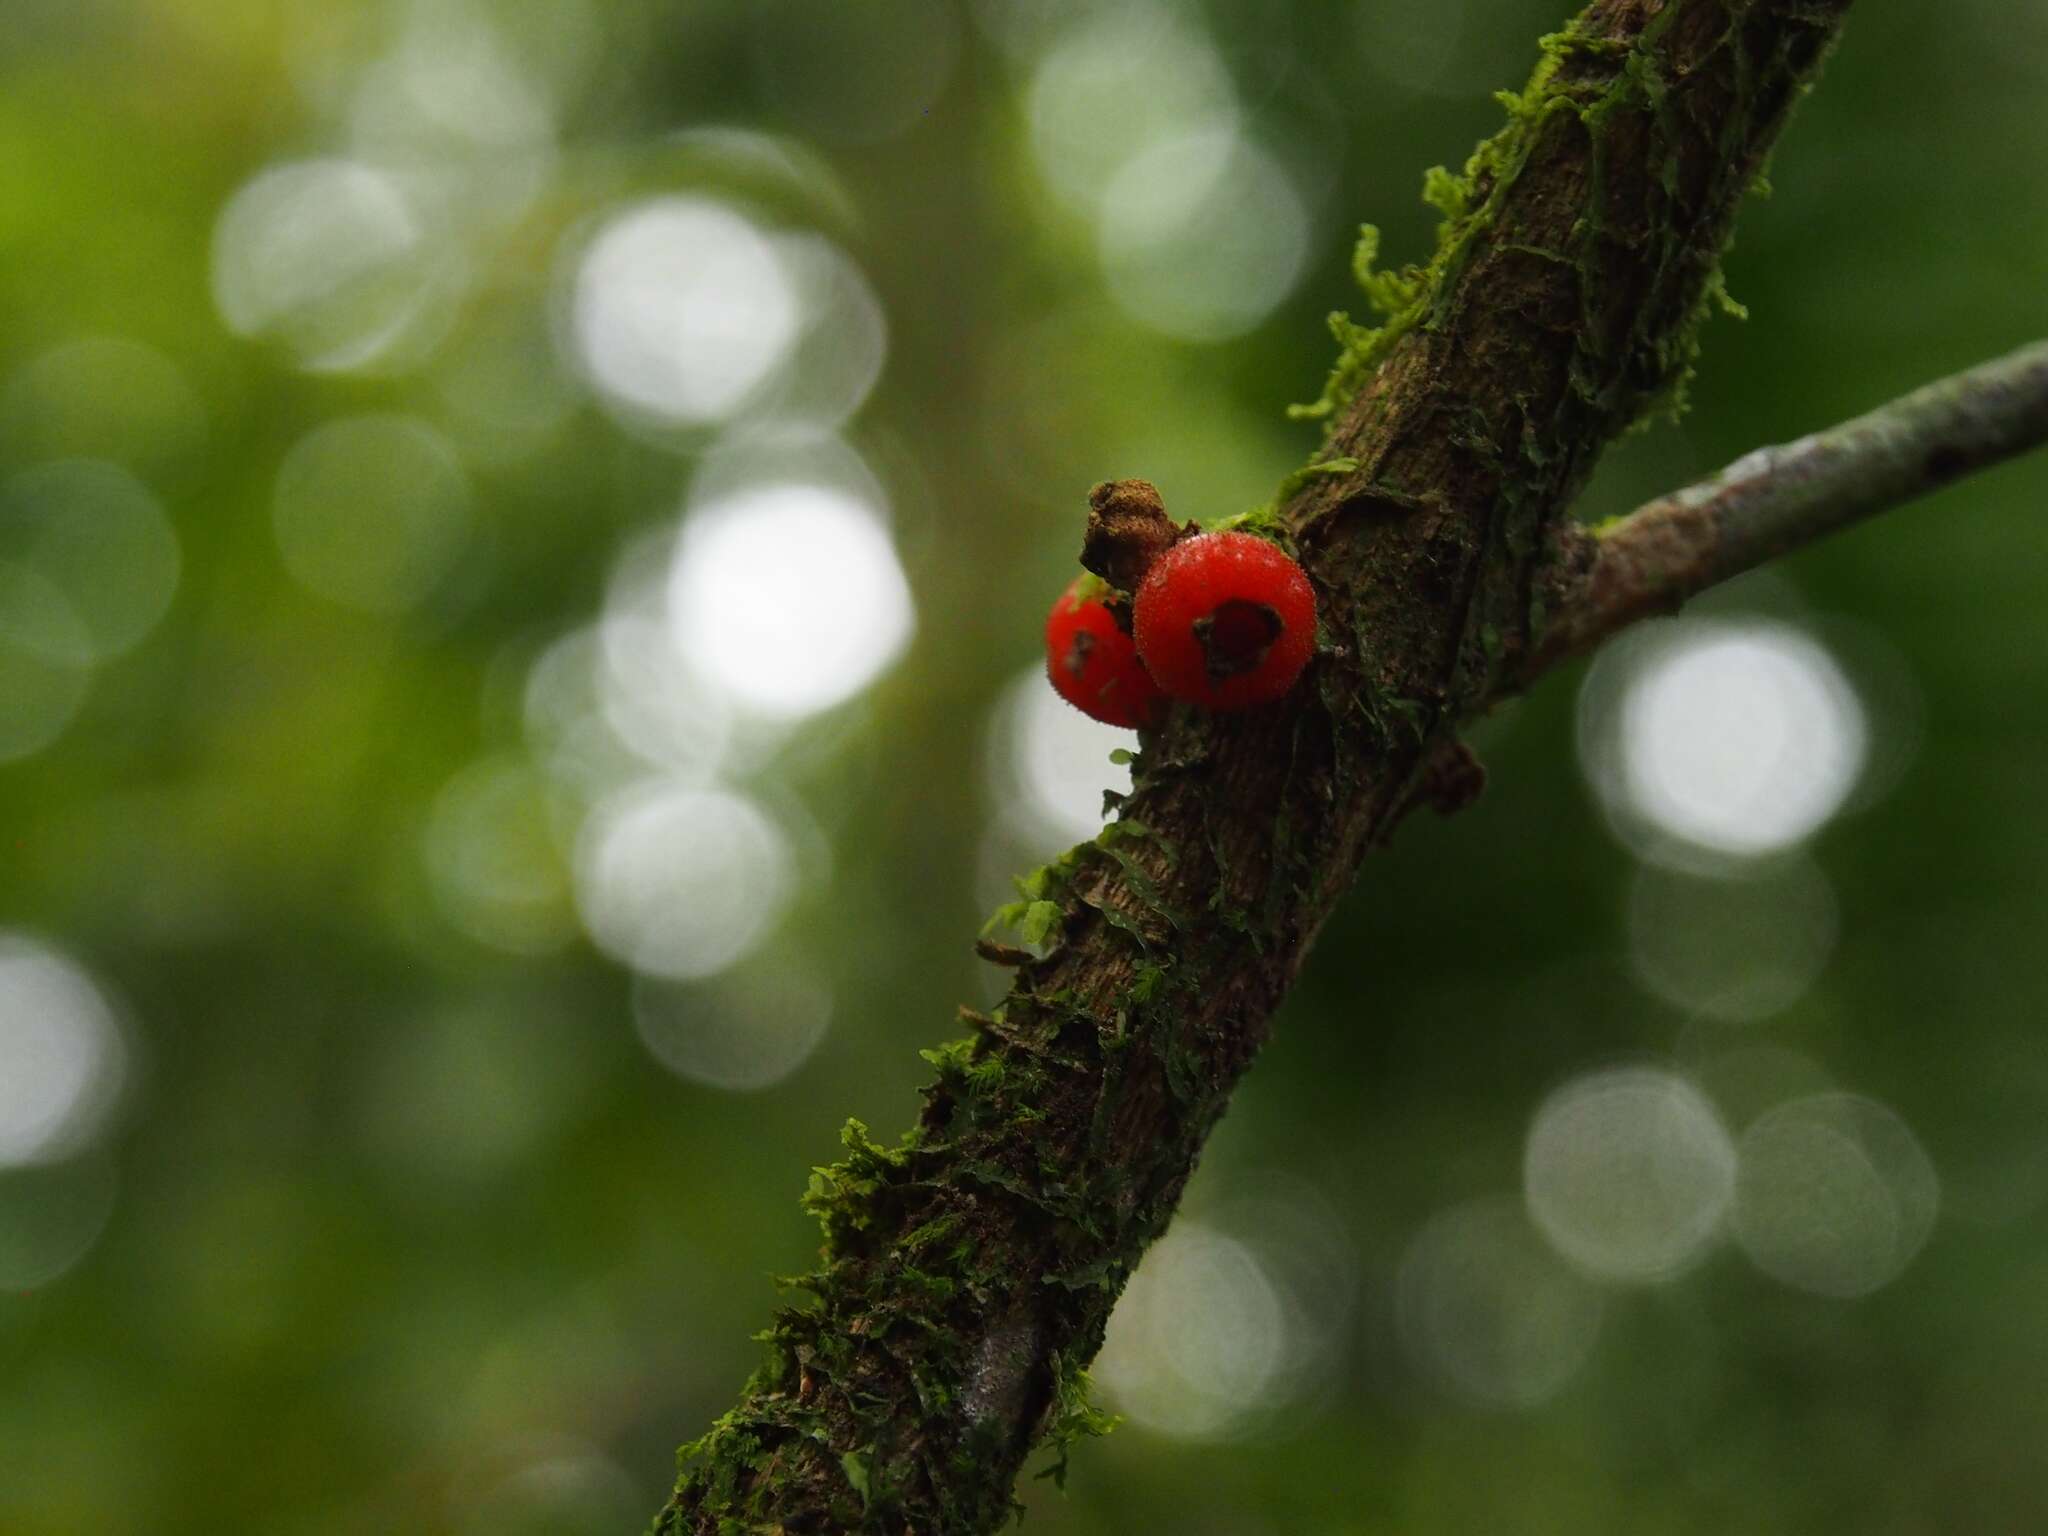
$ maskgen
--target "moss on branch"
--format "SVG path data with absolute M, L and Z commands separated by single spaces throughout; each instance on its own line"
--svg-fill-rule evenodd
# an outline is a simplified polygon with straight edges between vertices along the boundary
M 1605 444 L 1682 391 L 1737 206 L 1837 28 L 1848 0 L 1598 0 L 1544 46 L 1538 70 L 1460 176 L 1431 172 L 1427 195 L 1445 216 L 1430 263 L 1389 276 L 1373 267 L 1373 238 L 1362 240 L 1358 274 L 1381 323 L 1337 326 L 1343 351 L 1316 411 L 1327 422 L 1323 449 L 1261 517 L 1294 542 L 1318 587 L 1323 647 L 1303 684 L 1282 704 L 1222 717 L 1181 710 L 1144 739 L 1119 822 L 1034 879 L 1012 917 L 1039 955 L 1016 963 L 1013 991 L 967 1038 L 927 1054 L 935 1072 L 918 1125 L 890 1146 L 849 1125 L 844 1159 L 816 1175 L 808 1201 L 826 1233 L 822 1259 L 765 1337 L 769 1355 L 737 1406 L 684 1452 L 682 1476 L 658 1533 L 980 1533 L 1005 1522 L 1028 1453 L 1101 1430 L 1080 1376 L 1129 1273 L 1172 1215 L 1189 1174 L 1322 924 L 1364 857 L 1414 805 L 1436 798 L 1429 776 L 1460 723 L 1537 644 L 1564 577 L 1555 557 L 1561 515 Z

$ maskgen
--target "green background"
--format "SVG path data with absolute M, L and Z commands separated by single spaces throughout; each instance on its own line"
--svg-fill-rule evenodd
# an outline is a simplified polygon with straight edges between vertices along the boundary
M 1489 133 L 1560 12 L 1531 0 L 1265 0 L 1160 9 L 1060 0 L 474 0 L 10 0 L 0 43 L 0 1530 L 290 1533 L 639 1530 L 664 1496 L 674 1456 L 735 1394 L 776 1293 L 817 1241 L 795 1199 L 849 1114 L 893 1135 L 957 1006 L 993 995 L 969 943 L 1014 870 L 1061 846 L 1018 773 L 1018 694 L 1096 479 L 1145 475 L 1179 515 L 1216 519 L 1259 503 L 1316 442 L 1283 408 L 1319 390 L 1358 220 L 1378 222 L 1392 261 L 1426 252 L 1420 173 Z M 1474 733 L 1492 784 L 1472 811 L 1407 825 L 1333 922 L 1114 1335 L 1103 1395 L 1131 1421 L 1078 1456 L 1067 1495 L 1027 1488 L 1032 1530 L 1220 1533 L 2026 1529 L 2048 1521 L 2048 985 L 2040 933 L 2048 882 L 2048 576 L 2042 459 L 1977 478 L 1714 597 L 1719 622 L 1813 658 L 1865 744 L 1795 708 L 1782 777 L 1846 754 L 1817 811 L 1755 859 L 1677 853 L 1602 809 L 1598 683 L 1575 667 Z M 1726 274 L 1752 318 L 1711 322 L 1690 414 L 1617 448 L 1581 509 L 1599 517 L 2048 330 L 2048 131 L 2039 108 L 2048 11 L 1962 0 L 1862 8 L 1743 217 Z M 916 628 L 892 660 L 861 621 L 821 642 L 865 669 L 843 699 L 779 725 L 736 719 L 674 657 L 673 741 L 650 756 L 591 721 L 589 626 L 663 574 L 661 541 L 735 485 L 829 465 L 886 512 Z M 590 252 L 639 209 L 729 209 L 759 250 L 836 255 L 792 352 L 712 410 L 633 411 L 578 327 Z M 651 989 L 586 933 L 589 826 L 623 785 L 744 796 L 785 876 L 726 968 Z M 287 228 L 238 244 L 225 213 L 267 171 L 312 164 Z M 713 928 L 760 893 L 682 868 L 678 889 Z M 711 364 L 640 358 L 671 391 Z

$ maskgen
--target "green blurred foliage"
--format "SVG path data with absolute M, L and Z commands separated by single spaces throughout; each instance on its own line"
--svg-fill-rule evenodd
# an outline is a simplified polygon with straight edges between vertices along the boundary
M 120 1094 L 93 1145 L 0 1173 L 0 1254 L 72 1253 L 63 1272 L 0 1297 L 0 1528 L 12 1533 L 636 1530 L 665 1495 L 674 1454 L 738 1388 L 775 1290 L 816 1245 L 795 1198 L 848 1115 L 900 1127 L 956 1004 L 990 996 L 969 950 L 999 865 L 1052 852 L 1039 832 L 986 840 L 1008 797 L 986 770 L 993 721 L 1069 571 L 1088 485 L 1143 474 L 1180 514 L 1213 519 L 1257 504 L 1314 443 L 1282 410 L 1319 389 L 1357 221 L 1378 222 L 1395 261 L 1426 250 L 1423 168 L 1464 156 L 1561 15 L 1539 0 L 1286 0 L 1174 10 L 1179 62 L 1122 51 L 1167 13 L 1070 1 L 11 0 L 0 20 L 0 480 L 80 457 L 119 463 L 156 499 L 178 548 L 170 606 L 138 644 L 86 666 L 26 628 L 0 710 L 62 716 L 46 743 L 0 762 L 0 926 L 71 960 L 114 1001 L 127 1060 Z M 1605 824 L 1574 751 L 1574 673 L 1479 728 L 1491 790 L 1456 821 L 1409 825 L 1334 921 L 1190 1194 L 1191 1232 L 1230 1233 L 1266 1280 L 1150 1322 L 1155 1349 L 1239 1385 L 1250 1412 L 1177 1434 L 1137 1421 L 1078 1453 L 1067 1495 L 1026 1490 L 1035 1530 L 1239 1533 L 2024 1529 L 2048 1520 L 2048 1336 L 2036 1299 L 2048 1257 L 2048 985 L 2037 941 L 2048 883 L 2040 460 L 1973 480 L 1717 597 L 1716 610 L 1851 627 L 1888 668 L 1865 700 L 1889 792 L 1824 827 L 1809 850 L 1838 907 L 1839 940 L 1816 981 L 1764 1021 L 1716 1025 L 1643 987 L 1629 955 L 1636 860 Z M 782 977 L 830 992 L 831 1025 L 808 1060 L 767 1086 L 736 1092 L 665 1071 L 634 1030 L 631 975 L 579 934 L 568 899 L 575 798 L 535 763 L 526 679 L 547 646 L 597 618 L 621 553 L 673 526 L 718 436 L 624 420 L 575 367 L 571 288 L 591 232 L 619 210 L 670 194 L 722 200 L 768 230 L 825 236 L 864 274 L 887 320 L 886 366 L 843 432 L 884 490 L 918 618 L 908 651 L 857 697 L 753 743 L 721 771 L 790 835 L 793 900 L 753 958 L 678 995 L 687 1018 L 747 1026 Z M 1964 0 L 1862 10 L 1744 217 L 1727 276 L 1753 319 L 1712 323 L 1690 416 L 1619 446 L 1583 505 L 1596 517 L 2048 329 L 2041 14 Z M 1874 1295 L 1845 1300 L 1781 1285 L 1725 1238 L 1664 1284 L 1600 1287 L 1585 1356 L 1520 1405 L 1447 1388 L 1403 1342 L 1400 1300 L 1418 1232 L 1445 1211 L 1518 1208 L 1530 1120 L 1553 1087 L 1620 1060 L 1695 1076 L 1733 1133 L 1773 1102 L 1830 1084 L 1881 1100 L 1925 1146 L 1945 1200 L 1924 1250 Z M 237 335 L 218 271 L 224 208 L 267 168 L 351 156 L 405 194 L 382 231 L 427 264 L 284 300 Z M 294 569 L 279 476 L 310 432 L 367 417 L 426 427 L 453 457 L 458 515 L 343 485 L 325 535 L 383 604 L 338 601 L 317 551 Z M 1059 187 L 1060 154 L 1105 176 L 1165 130 L 1196 130 L 1220 80 L 1248 192 L 1237 222 L 1153 246 Z M 427 853 L 445 787 L 483 760 L 511 772 L 513 866 L 540 883 L 495 935 L 450 912 Z M 394 281 L 408 285 L 399 337 L 362 364 L 305 366 Z M 1187 255 L 1292 240 L 1302 266 L 1233 283 Z M 1278 1367 L 1249 1369 L 1227 1347 L 1255 1301 L 1293 1333 Z M 441 51 L 391 91 L 390 62 L 420 35 Z M 279 257 L 285 283 L 333 254 L 317 239 Z M 72 596 L 139 576 L 126 554 Z

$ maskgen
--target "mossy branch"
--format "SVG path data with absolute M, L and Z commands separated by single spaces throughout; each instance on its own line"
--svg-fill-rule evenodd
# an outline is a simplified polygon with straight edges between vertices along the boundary
M 1363 271 L 1384 325 L 1339 329 L 1346 351 L 1319 406 L 1327 432 L 1312 475 L 1293 477 L 1260 521 L 1295 544 L 1318 589 L 1322 647 L 1303 683 L 1282 703 L 1230 716 L 1181 710 L 1144 738 L 1117 822 L 1030 881 L 1019 911 L 1037 959 L 1006 950 L 1014 989 L 969 1038 L 927 1055 L 936 1071 L 919 1124 L 893 1147 L 849 1126 L 846 1159 L 816 1178 L 809 1202 L 826 1229 L 823 1259 L 766 1337 L 770 1354 L 737 1406 L 688 1449 L 676 1494 L 656 1523 L 663 1536 L 846 1532 L 958 1536 L 995 1530 L 1014 1509 L 1013 1483 L 1034 1445 L 1069 1446 L 1101 1428 L 1081 1375 L 1129 1273 L 1172 1216 L 1186 1181 L 1315 936 L 1366 855 L 1418 804 L 1457 804 L 1457 726 L 1524 670 L 1582 575 L 1554 559 L 1564 511 L 1605 444 L 1683 389 L 1736 208 L 1834 36 L 1849 0 L 1597 0 L 1544 46 L 1541 67 L 1460 176 L 1431 173 L 1429 197 L 1446 216 L 1431 263 L 1393 276 Z

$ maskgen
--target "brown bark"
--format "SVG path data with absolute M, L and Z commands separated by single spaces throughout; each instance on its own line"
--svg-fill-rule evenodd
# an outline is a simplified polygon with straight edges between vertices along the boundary
M 1515 680 L 1520 687 L 1560 661 L 1588 652 L 1612 634 L 1644 618 L 1672 611 L 1693 595 L 1839 530 L 2048 441 L 2048 341 L 1939 380 L 1852 420 L 1785 444 L 1755 450 L 1711 478 L 1660 497 L 1598 532 L 1590 545 L 1591 564 Z
M 939 1053 L 921 1124 L 896 1148 L 849 1135 L 849 1157 L 813 1191 L 828 1241 L 809 1306 L 781 1314 L 768 1362 L 738 1406 L 697 1446 L 658 1531 L 964 1533 L 994 1530 L 1010 1513 L 1012 1483 L 1034 1442 L 1080 1428 L 1075 1371 L 1093 1355 L 1125 1277 L 1160 1230 L 1316 934 L 1366 856 L 1410 809 L 1461 781 L 1454 730 L 1533 655 L 1585 541 L 1564 532 L 1563 514 L 1604 445 L 1679 386 L 1738 203 L 1837 29 L 1848 0 L 1598 0 L 1559 38 L 1505 131 L 1474 157 L 1465 196 L 1401 335 L 1335 420 L 1324 457 L 1356 466 L 1314 478 L 1276 513 L 1318 586 L 1324 649 L 1284 703 L 1228 717 L 1180 711 L 1147 739 L 1118 822 L 1041 878 L 1025 923 L 1050 922 L 1048 954 L 1018 968 L 1014 992 L 971 1041 Z

